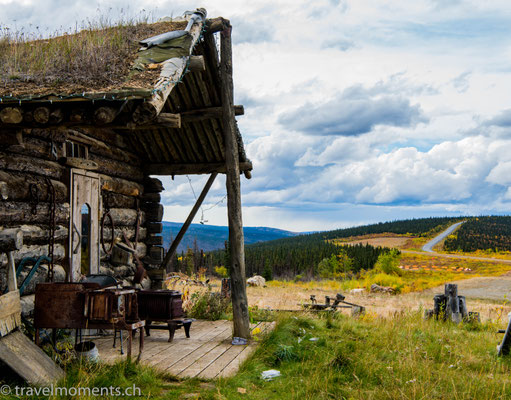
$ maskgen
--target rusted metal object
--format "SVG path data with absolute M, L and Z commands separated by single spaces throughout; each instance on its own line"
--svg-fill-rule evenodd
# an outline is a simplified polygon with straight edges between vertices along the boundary
M 134 289 L 116 289 L 106 288 L 90 291 L 86 291 L 83 314 L 87 318 L 89 322 L 108 323 L 115 324 L 124 321 L 139 321 L 138 313 L 137 296 Z
M 143 329 L 145 321 L 139 319 L 136 289 L 128 289 L 106 288 L 101 289 L 98 283 L 43 283 L 36 286 L 34 317 L 35 338 L 36 344 L 39 344 L 39 329 L 44 328 L 54 329 L 54 338 L 56 329 L 105 329 L 128 330 L 128 358 L 131 358 L 131 352 L 133 331 L 140 330 L 140 349 L 137 360 L 139 360 L 143 349 L 144 336 Z
M 34 314 L 34 326 L 37 330 L 41 328 L 78 329 L 86 328 L 86 319 L 84 315 L 85 303 L 85 294 L 87 290 L 95 290 L 99 288 L 98 283 L 41 283 L 36 286 Z
M 365 307 L 351 303 L 345 301 L 345 297 L 340 293 L 338 293 L 335 298 L 329 296 L 325 296 L 325 304 L 319 304 L 316 299 L 315 295 L 310 296 L 311 304 L 301 304 L 305 309 L 313 311 L 335 311 L 342 308 L 352 309 L 352 315 L 363 314 L 365 311 Z
M 183 319 L 184 313 L 182 305 L 182 292 L 171 290 L 138 290 L 138 309 L 140 317 L 146 320 L 146 325 L 145 327 L 147 336 L 150 336 L 150 329 L 164 329 L 169 330 L 169 342 L 172 342 L 174 336 L 175 330 L 184 327 L 186 338 L 190 337 L 189 332 L 193 319 Z M 155 325 L 151 322 L 164 322 L 168 325 Z

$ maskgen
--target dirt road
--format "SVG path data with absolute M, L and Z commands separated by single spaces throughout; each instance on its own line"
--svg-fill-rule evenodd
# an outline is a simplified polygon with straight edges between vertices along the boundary
M 403 253 L 414 254 L 433 257 L 442 257 L 447 258 L 464 259 L 475 260 L 489 262 L 502 263 L 507 264 L 511 264 L 511 260 L 507 259 L 492 258 L 486 257 L 481 257 L 471 256 L 452 254 L 448 254 L 432 252 L 422 252 L 418 251 L 406 250 L 401 249 L 400 251 Z

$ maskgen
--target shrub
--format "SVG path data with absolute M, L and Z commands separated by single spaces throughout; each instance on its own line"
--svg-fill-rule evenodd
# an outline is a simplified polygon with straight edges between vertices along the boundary
M 224 319 L 229 311 L 230 305 L 231 304 L 228 298 L 223 298 L 220 293 L 213 293 L 210 289 L 193 293 L 185 306 L 188 316 L 192 318 L 212 320 Z
M 386 253 L 379 255 L 378 259 L 375 265 L 375 271 L 390 275 L 401 275 L 401 271 L 398 267 L 399 262 L 400 258 L 400 254 L 398 250 L 394 249 Z
M 214 269 L 215 273 L 219 276 L 223 278 L 227 278 L 228 276 L 228 271 L 226 267 L 224 266 L 215 266 Z

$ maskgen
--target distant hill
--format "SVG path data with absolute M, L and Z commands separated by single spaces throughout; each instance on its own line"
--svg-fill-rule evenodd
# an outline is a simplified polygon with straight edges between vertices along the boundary
M 330 240 L 370 234 L 389 233 L 399 234 L 426 235 L 439 231 L 451 224 L 467 218 L 453 217 L 435 217 L 393 221 L 334 230 L 307 234 L 295 235 L 291 237 L 251 244 L 245 247 L 246 270 L 248 275 L 256 273 L 263 273 L 266 262 L 271 266 L 274 274 L 281 277 L 293 277 L 299 274 L 306 274 L 313 275 L 318 264 L 323 259 L 339 253 L 340 248 Z M 354 270 L 372 268 L 377 258 L 379 250 L 369 246 L 359 245 L 352 249 L 345 249 L 350 257 L 356 258 Z M 213 265 L 221 265 L 224 259 L 223 251 L 214 251 L 211 256 Z
M 198 248 L 207 251 L 219 249 L 223 249 L 225 241 L 228 239 L 228 227 L 222 226 L 195 224 L 191 224 L 178 248 L 178 252 L 184 251 L 188 248 L 193 248 L 195 239 L 197 240 Z M 251 244 L 288 237 L 296 236 L 298 234 L 289 231 L 266 227 L 244 227 L 245 244 Z M 171 238 L 175 238 L 183 223 L 168 222 L 164 221 L 162 235 L 164 239 L 164 247 L 168 248 L 170 244 Z

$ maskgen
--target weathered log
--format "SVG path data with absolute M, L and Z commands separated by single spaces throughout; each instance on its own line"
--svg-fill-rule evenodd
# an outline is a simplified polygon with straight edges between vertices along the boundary
M 137 211 L 132 209 L 123 209 L 115 208 L 110 210 L 110 214 L 114 222 L 115 226 L 135 226 L 137 218 Z M 141 221 L 140 224 L 141 226 L 145 221 L 145 213 L 142 211 L 140 214 Z
M 197 55 L 193 55 L 195 56 L 190 56 L 188 67 L 189 71 L 194 72 L 200 72 L 205 70 L 206 69 L 204 57 Z
M 61 157 L 58 162 L 69 167 L 74 168 L 82 169 L 90 171 L 95 171 L 99 169 L 99 168 L 98 164 L 94 161 L 81 158 L 77 157 Z
M 35 206 L 29 203 L 23 202 L 0 202 L 0 224 L 20 223 L 29 224 L 47 224 L 49 221 L 49 215 L 50 203 L 39 203 Z M 56 205 L 55 215 L 57 223 L 66 224 L 69 220 L 69 203 L 62 203 Z
M 181 128 L 181 114 L 161 113 L 157 118 L 155 122 L 158 125 L 160 125 L 164 127 L 173 128 Z
M 50 124 L 54 124 L 55 125 L 59 124 L 63 121 L 64 117 L 64 113 L 62 109 L 58 108 L 53 110 L 52 110 L 49 116 L 49 120 Z
M 34 121 L 40 124 L 46 124 L 49 122 L 50 116 L 50 111 L 48 107 L 37 107 L 33 112 L 33 117 Z
M 6 229 L 1 231 L 0 232 L 0 253 L 5 253 L 10 252 L 21 249 L 23 245 L 23 232 L 19 229 Z
M 24 258 L 28 257 L 32 257 L 37 258 L 43 255 L 48 255 L 48 244 L 44 245 L 23 245 L 19 250 L 13 251 L 13 254 L 15 262 L 18 263 Z M 54 249 L 54 261 L 62 261 L 65 257 L 65 248 L 64 244 L 56 243 Z M 0 254 L 0 265 L 5 267 L 7 264 L 7 256 L 4 254 Z
M 150 246 L 147 252 L 148 257 L 149 257 L 154 260 L 163 260 L 163 255 L 164 251 L 163 247 L 155 246 Z
M 102 190 L 104 190 L 121 194 L 128 196 L 138 196 L 144 192 L 144 187 L 136 182 L 129 181 L 124 179 L 116 178 L 100 174 Z
M 217 118 L 222 118 L 222 114 L 223 110 L 222 107 L 211 107 L 207 108 L 199 109 L 181 112 L 181 117 L 182 123 L 196 122 L 208 119 Z M 244 115 L 244 107 L 241 105 L 234 105 L 234 115 L 239 116 Z
M 112 158 L 116 160 L 125 162 L 131 165 L 139 166 L 141 163 L 141 159 L 128 149 L 121 136 L 110 130 L 87 127 L 61 128 L 57 129 L 29 129 L 25 130 L 27 135 L 44 139 L 48 141 L 63 143 L 67 140 L 71 140 L 77 142 L 90 146 L 89 151 L 89 156 L 91 153 Z
M 117 110 L 111 107 L 100 107 L 94 111 L 94 120 L 97 124 L 102 125 L 109 124 L 113 122 L 116 117 L 117 113 Z
M 160 179 L 147 177 L 144 181 L 144 192 L 149 193 L 161 192 L 165 190 L 162 183 Z
M 48 201 L 50 188 L 47 181 L 44 177 L 22 173 L 10 172 L 0 170 L 0 181 L 5 182 L 5 192 L 3 196 L 4 200 Z M 55 191 L 55 197 L 58 202 L 66 201 L 68 194 L 67 186 L 60 181 L 50 180 L 51 184 Z
M 163 238 L 162 236 L 150 235 L 145 239 L 145 243 L 148 245 L 152 245 L 161 246 L 163 245 Z
M 164 212 L 164 208 L 162 204 L 158 203 L 146 203 L 142 205 L 145 212 L 147 221 L 156 222 L 161 222 L 163 217 Z
M 224 20 L 221 16 L 217 18 L 209 19 L 206 22 L 206 33 L 208 34 L 212 34 L 220 31 L 224 29 Z
M 33 276 L 29 284 L 25 287 L 22 299 L 35 293 L 35 288 L 37 284 L 45 282 L 47 281 L 48 268 L 47 264 L 41 263 L 38 269 Z M 65 281 L 66 275 L 65 270 L 63 266 L 59 264 L 54 264 L 54 282 L 61 282 Z M 30 271 L 32 264 L 28 263 L 21 273 L 17 283 L 18 288 L 20 286 Z M 3 288 L 1 282 L 0 284 L 0 290 L 4 289 Z M 2 271 L 0 269 L 0 275 L 2 275 Z
M 124 196 L 126 195 L 110 192 L 105 193 L 109 193 L 103 197 L 103 208 L 136 208 L 137 204 L 137 198 L 132 196 Z
M 98 165 L 97 171 L 100 173 L 125 179 L 141 182 L 144 176 L 141 168 L 139 167 L 133 166 L 124 162 L 114 160 L 110 158 L 105 157 L 95 154 L 89 153 L 89 160 L 94 162 Z
M 178 175 L 203 174 L 209 174 L 214 172 L 226 174 L 227 170 L 225 163 L 204 163 L 182 164 L 167 164 L 159 163 L 157 164 L 149 164 L 145 167 L 144 172 L 149 175 L 161 175 L 159 176 Z M 253 168 L 252 163 L 247 161 L 239 163 L 240 172 L 249 171 Z
M 150 234 L 155 234 L 162 233 L 162 226 L 163 226 L 161 222 L 147 222 L 146 225 L 147 233 Z
M 21 109 L 17 107 L 6 107 L 0 111 L 0 121 L 5 124 L 17 124 L 21 123 L 23 119 L 23 115 Z
M 48 244 L 49 236 L 49 230 L 47 224 L 42 224 L 41 226 L 31 225 L 22 225 L 18 228 L 23 232 L 23 240 L 24 244 L 28 245 L 39 244 Z M 57 225 L 54 234 L 54 238 L 56 242 L 60 242 L 64 241 L 68 239 L 68 228 L 65 226 Z
M 231 259 L 231 269 L 230 267 L 233 312 L 233 337 L 250 338 L 250 329 L 246 288 L 245 260 L 240 183 L 240 174 L 237 136 L 233 106 L 232 48 L 231 37 L 232 28 L 229 21 L 225 21 L 220 35 L 221 59 L 220 69 L 222 85 L 221 89 L 222 107 L 224 108 L 223 119 L 226 165 L 227 169 L 226 178 L 229 230 L 229 236 Z
M 114 237 L 124 241 L 124 235 L 132 242 L 136 241 L 135 240 L 136 232 L 136 228 L 133 226 L 115 226 L 114 231 Z M 147 236 L 147 229 L 141 226 L 139 229 L 138 242 L 144 242 Z M 105 245 L 109 246 L 108 242 L 111 238 L 111 228 L 106 226 L 105 225 L 104 232 L 104 236 L 103 240 L 105 241 Z
M 31 174 L 35 174 L 48 177 L 59 180 L 62 178 L 66 168 L 55 162 L 21 155 L 14 155 L 0 152 L 0 169 L 21 172 L 26 172 Z
M 169 95 L 175 86 L 177 77 L 181 76 L 186 66 L 185 62 L 177 58 L 169 60 L 173 65 L 182 64 L 176 67 L 175 73 L 170 76 L 162 77 L 157 83 L 153 91 L 154 93 L 152 98 L 138 106 L 138 107 L 133 114 L 133 121 L 140 125 L 152 120 L 161 112 L 166 102 Z M 200 37 L 205 21 L 200 21 L 197 23 L 193 24 L 189 32 L 192 38 L 192 46 L 190 50 L 192 51 L 193 47 Z
M 141 200 L 145 202 L 157 202 L 157 203 L 161 201 L 161 194 L 159 193 L 145 193 L 141 196 Z

